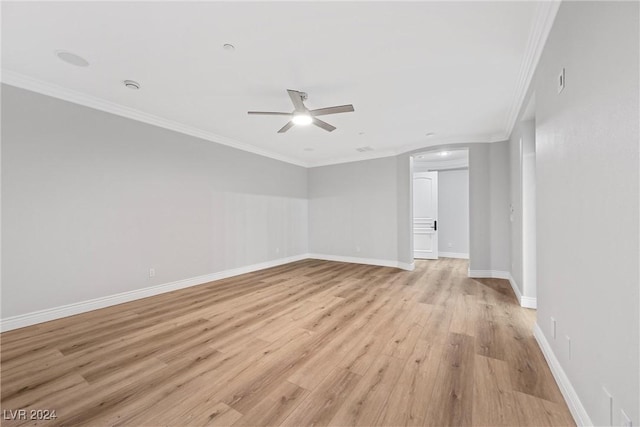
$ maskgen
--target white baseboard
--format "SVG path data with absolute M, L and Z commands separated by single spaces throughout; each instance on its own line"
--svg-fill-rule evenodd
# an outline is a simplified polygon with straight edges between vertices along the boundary
M 269 261 L 214 273 L 130 291 L 80 302 L 15 316 L 0 320 L 0 332 L 3 332 L 53 320 L 132 301 L 181 289 L 264 269 L 310 258 L 308 254 L 303 254 L 295 256 Z
M 439 252 L 438 255 L 440 257 L 450 258 L 463 259 L 469 259 L 469 254 L 467 253 L 463 253 L 443 252 Z
M 469 277 L 476 278 L 491 278 L 506 279 L 508 280 L 510 276 L 509 272 L 504 271 L 492 270 L 470 270 L 469 268 L 468 273 Z
M 393 261 L 314 254 L 302 254 L 295 256 L 273 260 L 237 268 L 144 288 L 57 307 L 46 309 L 2 319 L 0 319 L 0 332 L 3 332 L 74 315 L 136 300 L 210 282 L 306 259 L 318 259 L 343 262 L 394 267 L 411 271 L 415 268 L 414 263 L 405 263 Z
M 536 321 L 533 331 L 535 338 L 548 364 L 556 382 L 557 383 L 571 413 L 575 421 L 578 426 L 594 426 L 586 410 L 582 404 L 576 392 L 554 353 L 550 345 Z
M 491 270 L 469 270 L 468 277 L 477 278 L 496 278 L 508 280 L 512 288 L 521 307 L 535 309 L 537 308 L 537 299 L 532 297 L 523 296 L 516 282 L 510 273 L 505 271 Z
M 355 257 L 321 254 L 313 253 L 309 254 L 309 258 L 322 260 L 361 264 L 371 265 L 400 268 L 404 270 L 413 271 L 415 267 L 415 263 L 405 263 L 398 261 L 375 259 Z
M 521 306 L 525 308 L 536 309 L 537 307 L 537 299 L 533 297 L 529 297 L 522 295 L 518 285 L 514 278 L 510 274 L 508 279 L 515 294 Z
M 525 308 L 536 309 L 537 309 L 537 298 L 529 297 L 522 296 L 520 299 L 520 305 Z

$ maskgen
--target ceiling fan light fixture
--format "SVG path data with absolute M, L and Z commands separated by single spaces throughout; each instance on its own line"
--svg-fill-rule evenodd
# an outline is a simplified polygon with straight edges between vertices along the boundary
M 295 114 L 292 119 L 292 122 L 297 125 L 304 126 L 311 124 L 313 120 L 311 116 L 308 114 Z

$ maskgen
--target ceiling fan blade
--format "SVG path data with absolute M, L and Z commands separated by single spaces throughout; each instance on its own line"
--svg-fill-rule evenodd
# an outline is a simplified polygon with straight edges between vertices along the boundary
M 302 96 L 301 92 L 293 90 L 287 90 L 287 91 L 295 108 L 295 111 L 300 112 L 306 111 L 306 109 L 303 103 Z
M 349 104 L 349 105 L 336 106 L 323 108 L 312 110 L 310 112 L 312 116 L 317 116 L 333 114 L 349 112 L 355 112 L 353 105 Z
M 279 133 L 284 133 L 290 129 L 290 128 L 294 126 L 294 123 L 291 121 L 290 121 L 277 132 Z
M 329 132 L 331 132 L 337 128 L 325 122 L 314 117 L 313 118 L 313 124 Z
M 280 116 L 284 115 L 289 116 L 291 115 L 291 113 L 281 112 L 274 112 L 254 111 L 248 111 L 248 114 L 253 115 L 276 115 Z

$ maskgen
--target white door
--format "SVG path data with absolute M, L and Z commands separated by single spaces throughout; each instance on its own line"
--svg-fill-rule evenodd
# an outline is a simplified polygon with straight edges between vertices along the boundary
M 413 181 L 413 224 L 414 258 L 423 259 L 438 259 L 438 253 L 437 219 L 438 215 L 438 177 L 437 172 L 421 172 L 414 174 Z

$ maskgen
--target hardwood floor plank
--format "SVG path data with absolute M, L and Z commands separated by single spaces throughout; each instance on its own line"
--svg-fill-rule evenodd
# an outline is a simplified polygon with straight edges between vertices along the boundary
M 331 420 L 328 425 L 337 426 L 370 426 L 375 424 L 402 370 L 404 364 L 398 359 L 380 354 L 372 364 Z
M 283 426 L 293 427 L 304 426 L 327 426 L 343 403 L 352 393 L 354 389 L 362 377 L 347 370 L 340 368 L 335 368 L 323 381 L 281 424 Z
M 499 426 L 507 427 L 519 424 L 519 419 L 515 410 L 515 404 L 511 389 L 511 381 L 508 366 L 506 362 L 487 357 L 476 355 L 474 364 L 473 413 L 472 417 L 474 425 Z
M 298 405 L 309 395 L 309 391 L 289 382 L 284 381 L 256 405 L 248 411 L 232 425 L 237 426 L 245 426 L 249 427 L 256 426 L 275 426 L 281 424 Z
M 506 355 L 505 336 L 504 324 L 497 318 L 496 307 L 490 304 L 482 304 L 479 309 L 480 313 L 476 321 L 476 331 L 474 335 L 476 338 L 476 352 L 481 355 L 492 357 L 497 359 L 504 360 Z
M 438 376 L 435 383 L 424 425 L 435 426 L 472 426 L 474 353 L 474 338 L 465 335 L 450 333 L 448 339 L 446 348 L 443 353 Z
M 573 425 L 573 421 L 532 333 L 536 312 L 519 307 L 508 281 L 497 279 L 468 279 L 468 263 L 462 259 L 418 260 L 413 272 L 393 268 L 315 260 L 301 261 L 151 297 L 0 334 L 0 403 L 5 410 L 52 409 L 59 417 L 52 421 L 2 420 L 2 426 L 45 425 L 131 425 L 318 426 L 523 425 Z
M 425 420 L 428 404 L 425 398 L 433 393 L 433 386 L 440 360 L 440 351 L 427 341 L 419 340 L 405 363 L 403 370 L 376 424 L 384 426 L 422 426 Z M 427 369 L 427 366 L 432 366 L 432 369 Z

